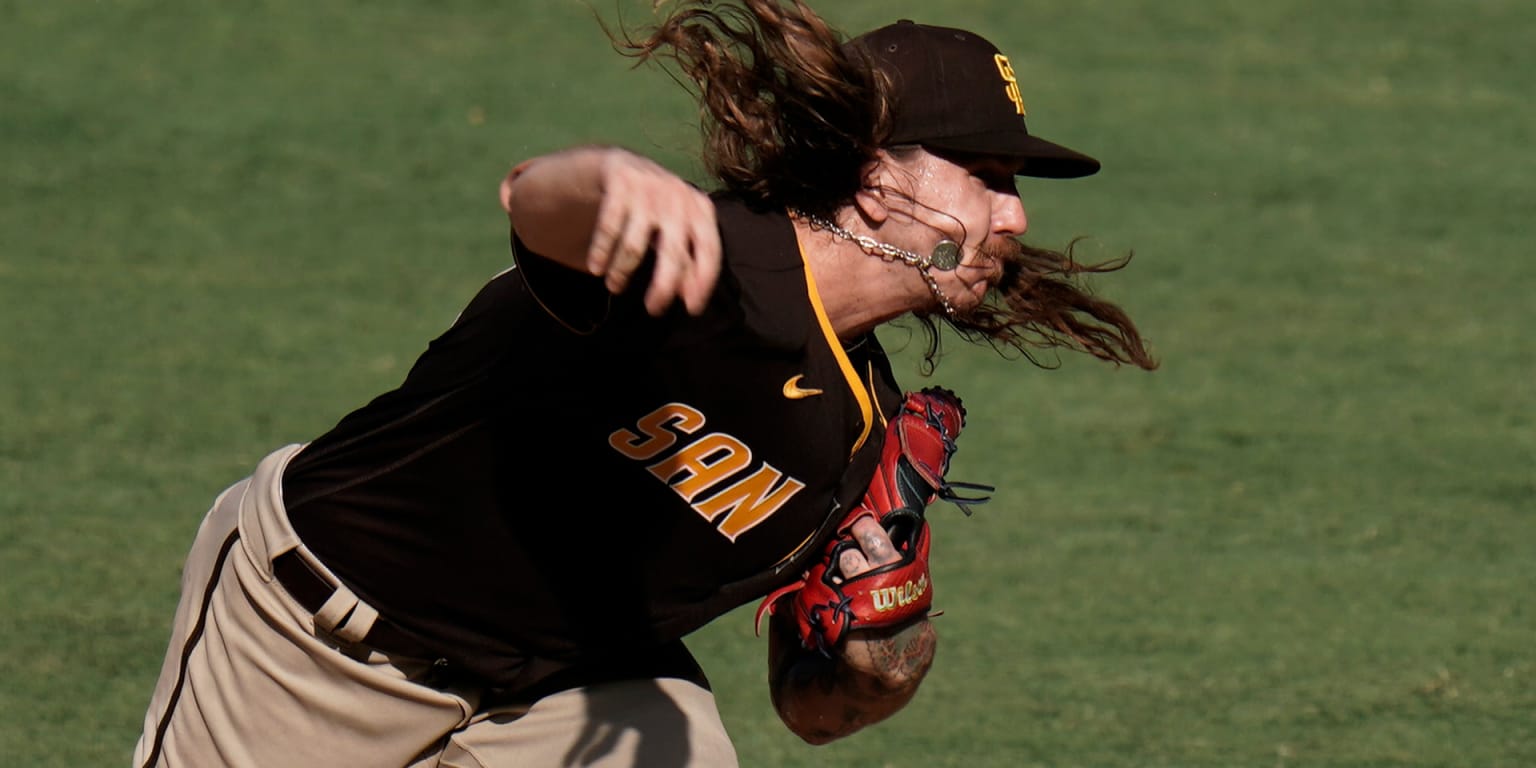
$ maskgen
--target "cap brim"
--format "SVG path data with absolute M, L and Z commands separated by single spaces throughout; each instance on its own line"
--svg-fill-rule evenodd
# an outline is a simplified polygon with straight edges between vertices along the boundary
M 1021 163 L 1016 175 L 1046 178 L 1076 178 L 1092 175 L 1101 169 L 1099 161 L 1082 153 L 1020 131 L 1016 132 L 975 134 L 934 139 L 923 139 L 919 143 L 935 149 L 1016 159 Z

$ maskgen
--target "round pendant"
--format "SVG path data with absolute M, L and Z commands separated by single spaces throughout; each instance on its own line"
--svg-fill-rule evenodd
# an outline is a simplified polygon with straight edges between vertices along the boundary
M 953 241 L 946 239 L 939 242 L 934 248 L 931 258 L 932 266 L 942 271 L 951 271 L 957 268 L 959 263 L 960 247 Z

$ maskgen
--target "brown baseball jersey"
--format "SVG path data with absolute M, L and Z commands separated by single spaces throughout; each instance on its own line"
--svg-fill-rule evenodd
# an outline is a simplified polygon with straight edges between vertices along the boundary
M 301 539 L 365 601 L 455 665 L 492 684 L 513 679 L 529 655 L 569 662 L 601 661 L 667 645 L 723 613 L 795 578 L 844 511 L 858 501 L 873 472 L 885 421 L 900 399 L 888 362 L 872 333 L 844 349 L 826 318 L 788 218 L 780 211 L 754 210 L 739 201 L 720 199 L 716 203 L 724 250 L 722 276 L 704 314 L 695 318 L 677 306 L 659 318 L 645 313 L 641 288 L 610 297 L 598 278 L 566 269 L 513 244 L 517 266 L 489 281 L 449 329 L 420 356 L 401 386 L 352 413 L 290 461 L 283 480 L 286 508 Z

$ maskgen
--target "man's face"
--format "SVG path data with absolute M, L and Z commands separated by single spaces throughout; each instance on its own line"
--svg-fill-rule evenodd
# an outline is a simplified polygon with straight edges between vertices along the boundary
M 1003 264 L 996 254 L 1027 229 L 1027 218 L 1015 186 L 1016 163 L 995 157 L 942 155 L 919 148 L 891 154 L 891 181 L 898 194 L 888 196 L 893 212 L 887 241 L 909 250 L 928 255 L 940 240 L 947 238 L 961 245 L 960 265 L 953 271 L 932 270 L 932 274 L 957 311 L 964 312 L 980 304 L 989 288 L 1001 277 Z

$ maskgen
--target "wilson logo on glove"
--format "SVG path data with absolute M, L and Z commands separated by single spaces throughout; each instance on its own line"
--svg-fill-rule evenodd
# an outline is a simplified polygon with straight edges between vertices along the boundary
M 871 596 L 875 610 L 881 612 L 889 611 L 899 607 L 904 607 L 916 601 L 926 593 L 928 587 L 927 574 L 924 574 L 916 583 L 909 581 L 901 587 L 883 588 L 872 592 Z

